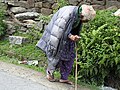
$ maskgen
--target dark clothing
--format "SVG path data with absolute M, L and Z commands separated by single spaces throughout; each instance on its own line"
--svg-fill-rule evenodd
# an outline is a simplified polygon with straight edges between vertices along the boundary
M 71 34 L 74 35 L 78 35 L 79 36 L 81 28 L 82 28 L 82 23 L 79 23 L 77 27 L 71 30 Z
M 64 48 L 60 54 L 60 60 L 68 61 L 75 58 L 75 52 L 74 54 L 75 50 L 74 52 L 75 44 L 75 42 L 70 40 L 69 38 L 68 43 L 67 41 L 64 47 Z
M 60 60 L 60 69 L 61 79 L 66 80 L 67 80 L 70 73 L 71 72 L 74 61 L 74 58 L 72 58 L 68 61 Z

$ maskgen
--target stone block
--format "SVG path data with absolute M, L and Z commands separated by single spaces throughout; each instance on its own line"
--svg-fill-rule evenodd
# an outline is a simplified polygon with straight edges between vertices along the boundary
M 78 0 L 78 2 L 82 2 L 84 0 Z
M 42 8 L 42 3 L 44 2 L 36 2 L 35 4 L 35 8 Z
M 90 4 L 101 5 L 105 5 L 105 1 L 104 0 L 100 1 L 96 0 L 94 0 L 90 2 L 92 3 Z
M 43 0 L 33 0 L 36 2 L 41 2 L 45 0 Z
M 4 1 L 6 0 L 1 0 L 2 3 L 6 2 Z
M 100 10 L 105 9 L 105 6 L 99 5 L 92 5 L 95 10 Z
M 16 14 L 17 13 L 21 13 L 26 11 L 26 9 L 22 7 L 14 7 L 10 8 L 10 10 L 11 11 Z
M 107 10 L 114 10 L 112 9 L 116 10 L 119 9 L 115 6 L 110 6 L 112 7 L 108 7 Z
M 44 24 L 42 20 L 41 20 L 37 23 L 37 27 L 38 27 L 40 31 L 44 29 Z
M 48 0 L 45 2 L 51 3 L 52 4 L 56 2 L 56 0 Z
M 117 0 L 107 0 L 110 1 L 119 1 Z
M 54 3 L 52 6 L 52 9 L 57 9 L 59 7 L 58 3 Z
M 73 5 L 77 5 L 78 3 L 78 1 L 76 0 L 69 0 L 69 3 Z
M 14 22 L 5 20 L 4 21 L 7 25 L 6 33 L 9 35 L 11 35 L 16 32 L 16 26 Z
M 24 27 L 20 27 L 19 31 L 23 33 L 28 31 L 28 28 Z M 27 26 L 27 25 L 26 24 L 26 26 Z M 12 35 L 13 35 L 13 34 L 12 33 Z
M 39 13 L 35 12 L 26 12 L 24 13 L 20 13 L 15 15 L 16 18 L 20 20 L 28 19 L 32 19 L 38 17 L 39 15 Z
M 9 40 L 11 44 L 19 44 L 20 45 L 27 42 L 29 40 L 25 37 L 17 36 L 9 36 Z
M 27 27 L 28 28 L 32 28 L 37 22 L 31 19 L 27 19 L 29 20 L 23 20 L 23 22 Z
M 119 9 L 113 14 L 116 16 L 120 16 L 120 9 Z
M 120 2 L 116 1 L 108 1 L 106 4 L 106 8 L 113 6 L 118 6 L 116 7 L 120 8 Z
M 45 3 L 43 3 L 43 7 L 46 8 L 51 8 L 51 4 L 47 2 Z
M 9 35 L 11 35 L 16 32 L 15 28 L 16 27 L 11 24 L 7 24 L 6 34 L 7 33 Z
M 39 8 L 35 8 L 36 12 L 41 13 L 41 9 Z
M 27 0 L 28 6 L 29 8 L 34 7 L 34 0 Z
M 45 15 L 49 15 L 52 14 L 52 9 L 44 8 L 41 9 L 41 14 Z
M 27 12 L 37 12 L 36 8 L 29 8 L 28 7 Z
M 27 2 L 28 1 L 18 1 L 20 2 L 14 1 L 9 1 L 8 4 L 14 6 L 18 6 L 26 8 L 29 8 L 29 6 Z

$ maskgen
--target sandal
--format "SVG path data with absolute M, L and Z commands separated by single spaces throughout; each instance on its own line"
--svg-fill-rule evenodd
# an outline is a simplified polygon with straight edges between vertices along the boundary
M 54 79 L 54 75 L 51 75 L 49 71 L 48 72 L 48 73 L 46 77 L 50 82 L 58 82 L 59 80 L 58 79 Z
M 58 79 L 54 79 L 54 78 L 50 76 L 52 75 L 47 75 L 46 77 L 48 81 L 49 80 L 51 82 L 59 82 L 59 80 Z
M 72 84 L 74 83 L 68 80 L 64 80 L 60 79 L 59 82 L 61 83 L 65 83 L 70 85 L 74 85 Z

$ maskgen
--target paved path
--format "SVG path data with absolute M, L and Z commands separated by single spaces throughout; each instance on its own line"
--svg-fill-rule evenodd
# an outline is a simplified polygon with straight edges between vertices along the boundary
M 46 79 L 44 74 L 30 69 L 23 67 L 8 63 L 7 63 L 0 61 L 0 90 L 74 90 L 74 86 L 66 84 L 64 84 L 56 82 L 50 82 L 47 80 Z M 78 88 L 78 90 L 88 90 L 90 89 L 82 88 Z
M 54 90 L 56 89 L 49 88 L 45 86 L 44 86 L 41 84 L 36 83 L 32 81 L 24 79 L 25 78 L 16 77 L 18 76 L 11 75 L 6 72 L 0 70 L 0 90 Z

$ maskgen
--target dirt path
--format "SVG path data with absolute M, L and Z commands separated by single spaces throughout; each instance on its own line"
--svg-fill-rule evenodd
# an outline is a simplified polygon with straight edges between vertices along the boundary
M 47 80 L 46 79 L 44 74 L 36 71 L 32 70 L 31 69 L 20 66 L 19 66 L 12 64 L 0 61 L 0 71 L 3 72 L 4 72 L 12 76 L 16 76 L 26 80 L 29 80 L 38 84 L 44 86 L 48 88 L 48 90 L 51 90 L 51 88 L 54 90 L 74 90 L 74 85 L 72 86 L 73 85 L 64 84 L 57 82 L 50 82 Z M 91 89 L 83 88 L 79 87 L 78 90 L 89 90 Z

